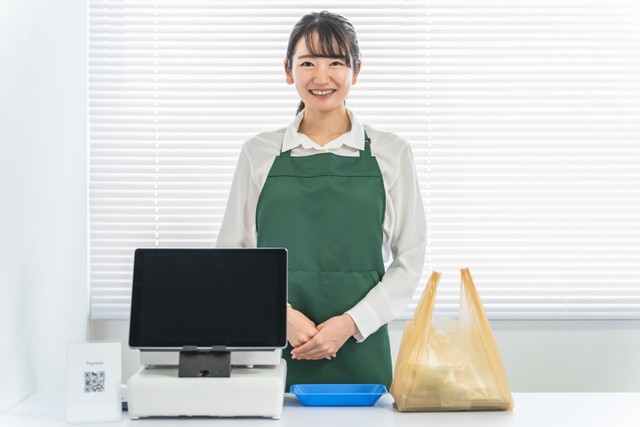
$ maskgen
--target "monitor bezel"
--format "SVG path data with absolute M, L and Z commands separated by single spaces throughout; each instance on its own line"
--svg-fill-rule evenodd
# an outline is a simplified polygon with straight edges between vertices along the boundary
M 286 248 L 137 248 L 134 254 L 134 263 L 132 283 L 131 303 L 129 331 L 129 348 L 144 351 L 182 351 L 187 348 L 198 351 L 271 351 L 285 348 L 287 344 L 286 331 L 286 315 L 288 296 L 288 256 Z M 141 296 L 139 288 L 144 266 L 142 259 L 147 252 L 168 252 L 238 252 L 242 251 L 265 252 L 277 252 L 285 261 L 277 266 L 279 278 L 284 276 L 285 280 L 279 284 L 278 294 L 281 296 L 278 316 L 283 326 L 277 337 L 278 345 L 270 346 L 228 346 L 220 344 L 213 344 L 209 346 L 194 346 L 186 343 L 182 346 L 162 345 L 143 345 L 139 335 L 140 301 Z

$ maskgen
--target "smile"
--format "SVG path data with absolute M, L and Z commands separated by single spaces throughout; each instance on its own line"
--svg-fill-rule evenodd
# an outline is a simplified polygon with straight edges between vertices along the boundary
M 314 95 L 322 96 L 331 94 L 332 93 L 336 91 L 333 89 L 329 90 L 310 90 L 310 92 Z

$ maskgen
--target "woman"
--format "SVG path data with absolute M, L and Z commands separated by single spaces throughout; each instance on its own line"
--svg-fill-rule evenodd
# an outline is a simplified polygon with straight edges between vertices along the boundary
M 423 268 L 426 229 L 424 212 L 409 143 L 391 133 L 379 131 L 361 123 L 345 105 L 351 86 L 357 82 L 362 63 L 355 31 L 349 21 L 336 14 L 323 12 L 306 15 L 296 24 L 290 37 L 284 66 L 287 84 L 295 86 L 301 100 L 296 118 L 288 127 L 257 135 L 245 143 L 242 149 L 217 245 L 251 247 L 287 247 L 289 255 L 289 306 L 287 310 L 287 338 L 289 343 L 283 355 L 288 364 L 287 391 L 292 384 L 311 383 L 381 383 L 389 387 L 393 377 L 387 324 L 403 310 L 413 295 Z M 385 274 L 384 260 L 391 251 L 393 260 Z

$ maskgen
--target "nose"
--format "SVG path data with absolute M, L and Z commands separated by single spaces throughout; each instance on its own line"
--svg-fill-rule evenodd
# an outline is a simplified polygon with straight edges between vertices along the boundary
M 317 67 L 316 66 L 313 81 L 316 84 L 323 85 L 321 84 L 326 84 L 330 82 L 330 75 L 328 67 L 327 68 L 325 65 L 321 65 Z

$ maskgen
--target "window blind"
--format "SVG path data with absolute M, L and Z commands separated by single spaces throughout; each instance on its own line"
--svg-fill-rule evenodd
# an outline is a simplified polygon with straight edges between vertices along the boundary
M 461 1 L 428 1 L 428 141 L 415 149 L 424 179 L 423 189 L 429 227 L 427 268 L 445 271 L 438 299 L 442 312 L 455 313 L 460 278 L 454 268 L 469 266 L 490 319 L 620 319 L 640 317 L 640 90 L 640 5 L 629 1 L 546 1 L 510 0 L 485 2 Z
M 631 2 L 586 3 L 573 0 L 545 3 L 518 0 L 489 3 L 437 1 L 307 2 L 236 1 L 227 5 L 216 1 L 89 1 L 89 36 L 90 252 L 92 319 L 128 318 L 133 254 L 136 247 L 214 247 L 241 144 L 255 133 L 284 126 L 293 119 L 298 100 L 295 89 L 285 84 L 282 62 L 289 33 L 299 18 L 310 11 L 331 10 L 349 18 L 357 30 L 363 57 L 363 71 L 347 102 L 363 122 L 400 134 L 412 143 L 426 211 L 429 243 L 421 285 L 403 317 L 410 317 L 431 269 L 444 272 L 437 304 L 438 314 L 456 314 L 459 267 L 470 266 L 490 318 L 640 318 L 640 285 L 637 278 L 640 265 L 640 127 L 636 118 L 640 109 L 639 46 L 638 7 Z

